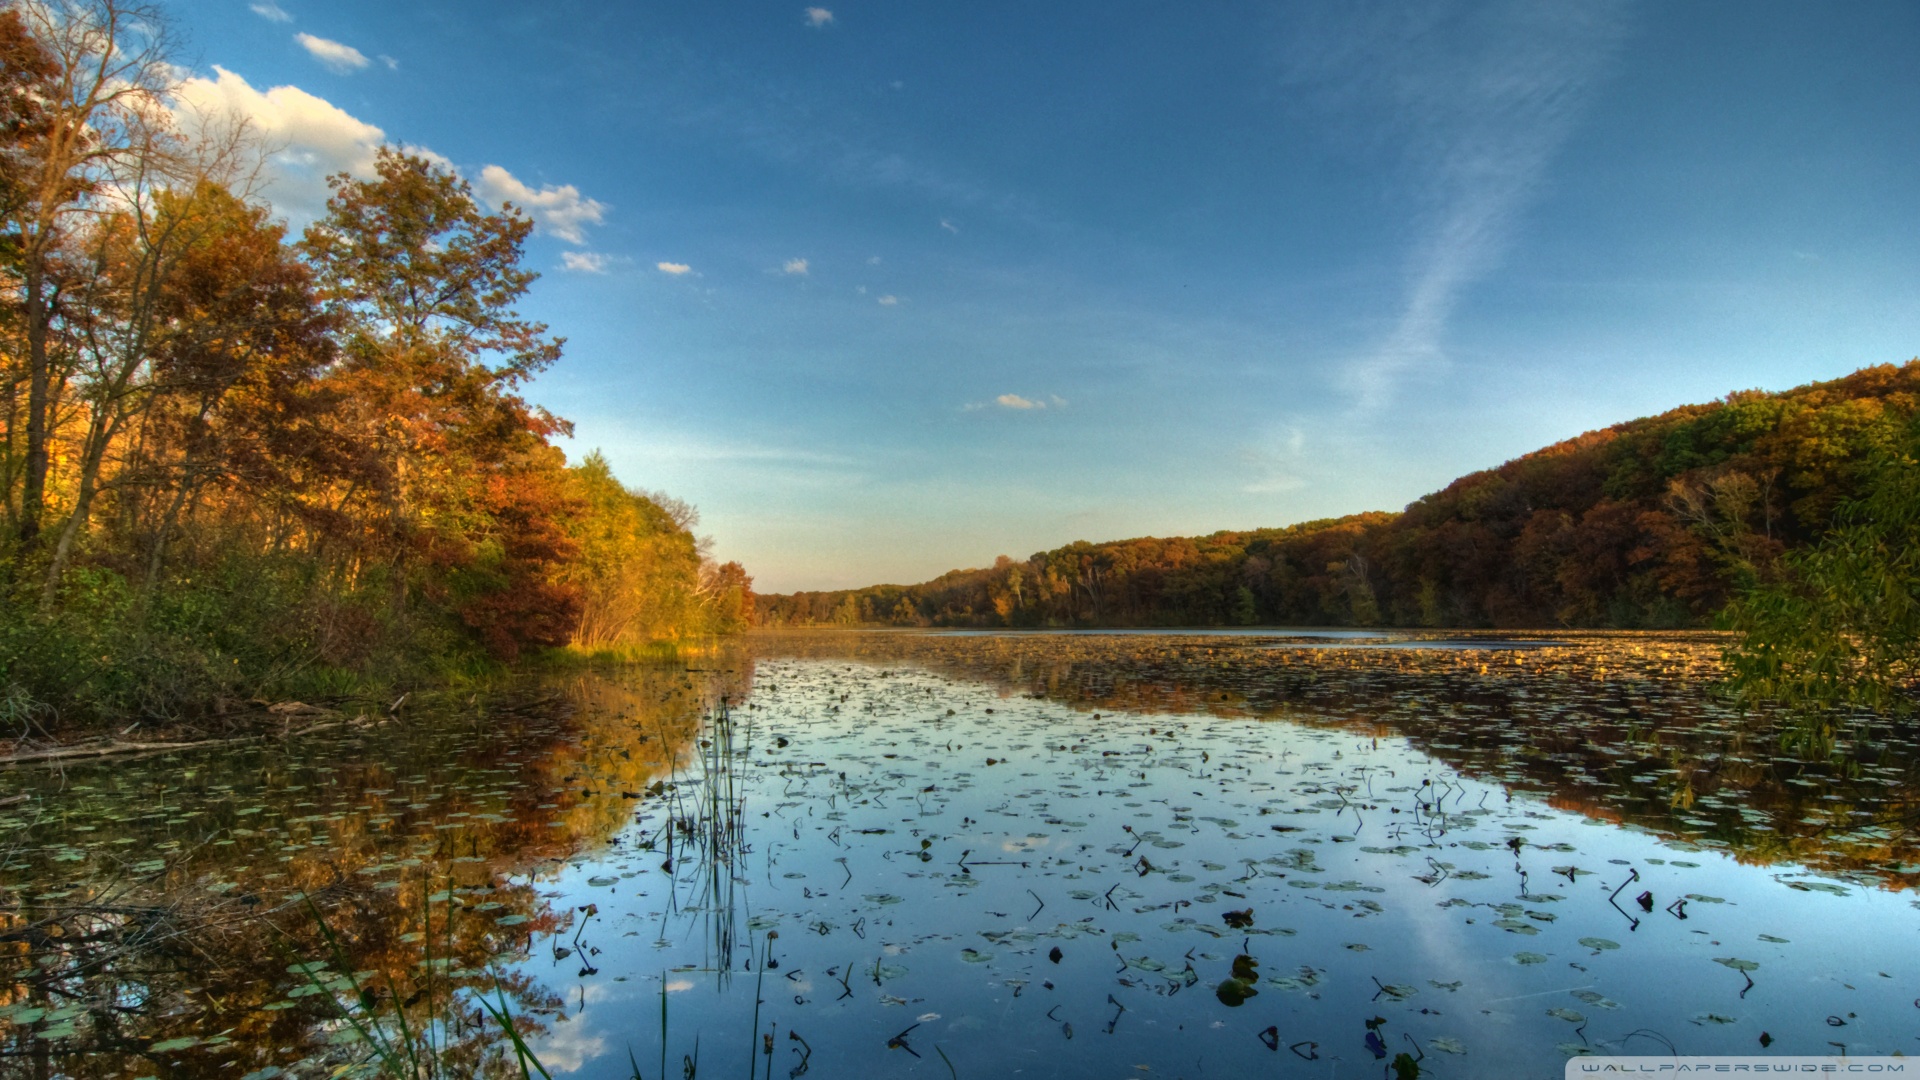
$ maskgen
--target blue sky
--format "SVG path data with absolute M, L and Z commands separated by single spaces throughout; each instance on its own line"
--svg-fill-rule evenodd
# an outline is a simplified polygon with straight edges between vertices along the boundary
M 694 502 L 721 558 L 741 559 L 765 592 L 909 581 L 1071 542 L 1267 526 L 1405 504 L 1454 478 L 1583 431 L 1750 387 L 1783 388 L 1920 353 L 1920 10 L 1911 3 L 1066 4 L 506 3 L 201 0 L 175 7 L 200 106 L 241 110 L 280 149 L 265 195 L 298 228 L 323 202 L 325 172 L 366 169 L 380 140 L 431 151 L 470 179 L 484 199 L 524 204 L 540 225 L 527 257 L 544 275 L 523 307 L 569 339 L 566 358 L 534 384 L 532 397 L 575 422 L 574 454 L 601 447 L 627 482 Z

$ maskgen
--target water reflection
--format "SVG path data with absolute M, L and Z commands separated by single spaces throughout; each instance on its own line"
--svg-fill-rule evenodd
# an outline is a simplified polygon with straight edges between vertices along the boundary
M 0 1075 L 241 1075 L 279 1068 L 306 1074 L 363 1060 L 369 1050 L 340 1019 L 343 1005 L 375 1032 L 432 1041 L 448 1075 L 519 1075 L 474 994 L 502 995 L 526 1037 L 540 1037 L 563 1004 L 553 990 L 515 965 L 537 941 L 568 933 L 583 915 L 545 888 L 556 868 L 590 857 L 614 841 L 646 788 L 685 764 L 703 716 L 721 694 L 745 695 L 750 668 L 722 659 L 714 669 L 639 668 L 614 681 L 587 673 L 491 701 L 442 701 L 378 723 L 363 718 L 298 741 L 4 774 L 0 782 L 33 798 L 4 811 L 0 922 Z
M 1711 636 L 1582 636 L 1524 651 L 1275 648 L 1261 637 L 830 634 L 757 639 L 747 655 L 575 675 L 502 699 L 443 702 L 401 721 L 346 725 L 299 743 L 0 775 L 34 801 L 1 811 L 0 1076 L 320 1076 L 369 1056 L 340 1014 L 433 1040 L 452 1075 L 519 1075 L 474 992 L 499 993 L 550 1070 L 595 1078 L 753 1067 L 762 1075 L 1119 1075 L 1381 1070 L 1403 1053 L 1426 1075 L 1558 1075 L 1560 1056 L 1606 1049 L 1799 1052 L 1908 1050 L 1920 969 L 1909 902 L 1914 746 L 1900 730 L 1872 726 L 1835 761 L 1781 755 L 1764 718 L 1735 717 L 1701 690 L 1719 648 Z
M 1585 760 L 1577 731 L 1524 736 L 1511 728 L 1640 700 L 1663 745 L 1704 761 L 1711 744 L 1696 727 L 1726 721 L 1687 679 L 1712 657 L 1713 640 L 1636 638 L 1521 656 L 1505 674 L 1486 656 L 1252 657 L 1214 642 L 833 634 L 756 642 L 755 738 L 734 759 L 747 824 L 726 906 L 746 927 L 729 952 L 712 944 L 697 912 L 673 904 L 702 886 L 684 871 L 650 867 L 600 893 L 588 867 L 561 876 L 555 887 L 598 900 L 610 921 L 602 972 L 579 982 L 566 1045 L 600 1048 L 571 1062 L 582 1076 L 628 1076 L 626 1054 L 668 1073 L 698 1059 L 845 1075 L 995 1075 L 1250 1074 L 1288 1067 L 1346 1073 L 1386 1069 L 1403 1054 L 1426 1075 L 1559 1075 L 1562 1055 L 1625 1050 L 1820 1052 L 1838 1037 L 1859 1053 L 1906 1049 L 1919 960 L 1906 898 L 1784 865 L 1757 873 L 1707 848 L 1708 835 L 1612 829 L 1604 796 L 1561 813 L 1549 753 Z M 660 808 L 643 802 L 636 828 L 658 834 Z
M 1920 885 L 1920 736 L 1891 720 L 1865 720 L 1831 757 L 1811 759 L 1781 750 L 1777 717 L 1743 715 L 1709 693 L 1724 639 L 1710 634 L 1581 633 L 1514 652 L 1503 637 L 1447 639 L 1458 648 L 1361 652 L 1353 647 L 1270 649 L 1258 638 L 1241 643 L 1169 632 L 1148 639 L 938 635 L 846 634 L 773 636 L 758 643 L 765 656 L 855 657 L 874 663 L 915 663 L 962 678 L 991 680 L 1008 693 L 1036 695 L 1087 712 L 1159 712 L 1270 719 L 1404 737 L 1464 774 L 1544 796 L 1550 805 L 1600 820 L 1639 826 L 1759 865 L 1788 861 L 1901 889 Z

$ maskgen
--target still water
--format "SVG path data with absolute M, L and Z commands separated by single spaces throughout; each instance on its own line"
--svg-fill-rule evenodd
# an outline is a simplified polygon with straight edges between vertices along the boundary
M 7 921 L 0 981 L 0 1076 L 326 1076 L 410 1039 L 454 1074 L 520 1075 L 486 995 L 555 1076 L 1240 1076 L 1383 1076 L 1558 1076 L 1569 1054 L 1902 1053 L 1920 1048 L 1920 866 L 1909 834 L 1919 755 L 1898 728 L 1869 726 L 1829 758 L 1784 753 L 1765 719 L 1736 717 L 1704 692 L 1718 644 L 1707 637 L 1596 635 L 1519 650 L 1451 636 L 1441 648 L 1352 650 L 1250 636 L 817 634 L 762 639 L 702 660 L 553 679 L 490 698 L 441 701 L 395 722 L 346 724 L 287 742 L 0 775 L 0 794 L 32 797 L 0 812 Z

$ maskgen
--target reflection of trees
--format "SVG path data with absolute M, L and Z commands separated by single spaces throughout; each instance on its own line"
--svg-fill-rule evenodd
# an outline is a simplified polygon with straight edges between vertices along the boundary
M 333 746 L 263 747 L 67 772 L 86 792 L 47 799 L 63 816 L 36 824 L 10 856 L 0 895 L 0 1006 L 41 1010 L 0 1015 L 0 1076 L 54 1076 L 83 1065 L 86 1076 L 232 1075 L 304 1060 L 332 1067 L 367 1058 L 340 1014 L 348 1006 L 390 1031 L 430 1032 L 449 1075 L 519 1075 L 503 1054 L 502 1033 L 473 1000 L 474 992 L 503 990 L 521 1033 L 533 1038 L 561 1001 L 537 981 L 496 966 L 524 957 L 534 938 L 569 926 L 574 912 L 554 909 L 538 890 L 543 869 L 605 843 L 629 821 L 638 795 L 686 760 L 711 697 L 746 685 L 748 668 L 715 660 L 713 673 L 676 665 L 635 667 L 562 679 L 512 706 L 449 705 L 406 726 L 358 730 Z M 326 962 L 322 988 L 293 966 L 302 961 Z M 165 870 L 141 867 L 152 856 L 165 856 Z M 316 920 L 300 897 L 310 895 L 326 926 Z M 85 851 L 82 862 L 59 861 L 70 851 Z
M 1855 742 L 1830 759 L 1808 760 L 1780 753 L 1772 717 L 1741 717 L 1710 695 L 1725 640 L 1712 634 L 1559 633 L 1567 645 L 1523 651 L 1276 648 L 1252 639 L 1053 635 L 794 634 L 757 638 L 763 656 L 852 656 L 877 663 L 916 663 L 950 675 L 998 682 L 1006 692 L 1037 694 L 1084 710 L 1198 713 L 1397 733 L 1465 775 L 1540 794 L 1559 808 L 1726 850 L 1750 864 L 1796 862 L 1826 872 L 1867 874 L 1896 889 L 1920 883 L 1920 745 L 1891 724 L 1863 725 Z

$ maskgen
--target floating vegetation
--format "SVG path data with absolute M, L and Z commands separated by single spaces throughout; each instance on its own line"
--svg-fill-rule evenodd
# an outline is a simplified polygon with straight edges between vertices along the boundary
M 1520 649 L 1328 649 L 1248 638 L 823 634 L 753 642 L 755 654 L 599 672 L 290 752 L 265 746 L 28 774 L 30 801 L 0 806 L 11 994 L 0 998 L 0 1052 L 155 1072 L 304 1074 L 378 1059 L 342 1015 L 400 1017 L 439 1054 L 518 1076 L 518 1047 L 558 1074 L 667 1076 L 752 1063 L 758 1075 L 1004 1075 L 1017 1068 L 1064 1076 L 1271 1072 L 1274 1055 L 1413 1075 L 1553 1073 L 1564 1054 L 1639 1051 L 1648 1031 L 1711 1052 L 1820 1053 L 1838 1017 L 1855 1053 L 1901 1051 L 1920 983 L 1907 887 L 1917 866 L 1904 815 L 1916 799 L 1913 748 L 1892 730 L 1832 761 L 1783 754 L 1761 719 L 1733 716 L 1700 689 L 1712 638 L 1614 635 Z M 299 905 L 311 895 L 338 950 Z

